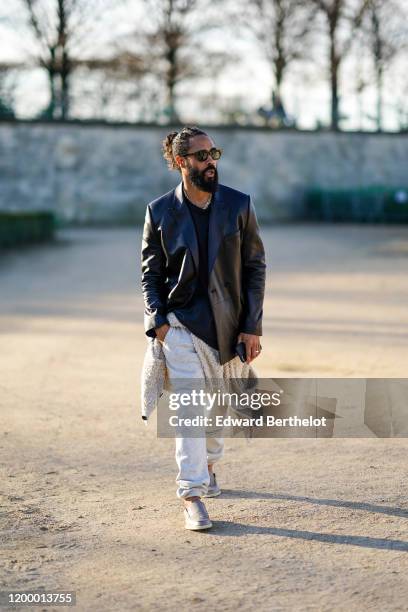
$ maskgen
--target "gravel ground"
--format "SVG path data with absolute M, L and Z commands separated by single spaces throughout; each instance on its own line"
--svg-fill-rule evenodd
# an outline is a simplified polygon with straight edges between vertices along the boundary
M 139 417 L 140 373 L 146 342 L 143 330 L 143 305 L 140 289 L 140 230 L 79 230 L 62 231 L 56 244 L 0 255 L 0 382 L 1 430 L 1 590 L 76 590 L 78 610 L 252 610 L 279 611 L 408 610 L 407 440 L 366 438 L 317 440 L 275 439 L 227 439 L 225 456 L 216 473 L 224 494 L 206 502 L 215 527 L 206 533 L 184 531 L 181 502 L 175 496 L 174 440 L 156 438 L 154 417 L 146 428 Z M 372 226 L 287 225 L 262 229 L 267 250 L 268 278 L 264 320 L 263 353 L 254 363 L 260 377 L 405 377 L 407 368 L 408 228 Z

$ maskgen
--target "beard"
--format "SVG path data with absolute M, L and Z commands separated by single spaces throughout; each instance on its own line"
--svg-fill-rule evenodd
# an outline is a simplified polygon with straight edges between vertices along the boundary
M 213 194 L 217 190 L 218 184 L 218 174 L 217 169 L 213 166 L 208 166 L 205 170 L 201 171 L 188 165 L 188 175 L 191 183 L 201 191 Z M 206 176 L 206 171 L 210 169 L 214 170 L 214 176 Z

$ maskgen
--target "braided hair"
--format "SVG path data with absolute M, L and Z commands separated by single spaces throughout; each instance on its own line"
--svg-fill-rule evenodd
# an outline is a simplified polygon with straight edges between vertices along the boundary
M 184 126 L 179 132 L 175 131 L 168 134 L 162 142 L 162 146 L 163 156 L 167 163 L 169 170 L 181 170 L 175 160 L 176 155 L 185 155 L 188 151 L 190 144 L 190 138 L 199 135 L 208 135 L 202 130 L 195 126 Z

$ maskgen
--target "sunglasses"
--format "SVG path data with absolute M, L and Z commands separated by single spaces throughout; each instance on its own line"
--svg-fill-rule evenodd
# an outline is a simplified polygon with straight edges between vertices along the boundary
M 183 155 L 183 157 L 194 156 L 197 161 L 202 162 L 206 161 L 210 155 L 213 160 L 219 160 L 222 154 L 222 149 L 219 149 L 214 147 L 209 150 L 209 151 L 205 150 L 201 150 Z

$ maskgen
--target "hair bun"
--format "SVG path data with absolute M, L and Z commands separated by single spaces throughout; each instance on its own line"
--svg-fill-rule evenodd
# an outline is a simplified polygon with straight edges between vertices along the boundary
M 171 146 L 174 140 L 178 134 L 178 133 L 179 132 L 175 131 L 170 133 L 166 136 L 166 143 Z
M 162 147 L 163 155 L 168 165 L 168 168 L 172 170 L 177 170 L 177 165 L 175 161 L 173 153 L 172 144 L 178 133 L 177 131 L 173 131 L 166 136 L 162 142 Z

